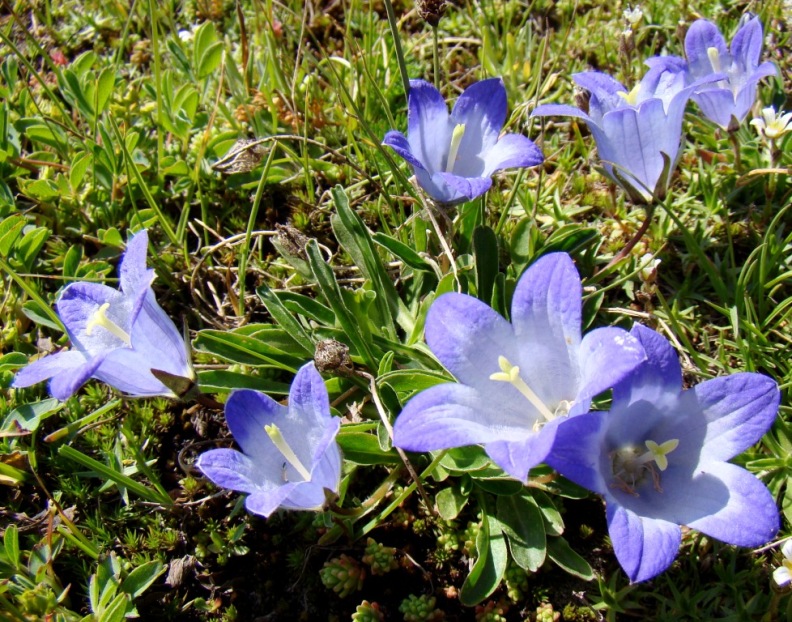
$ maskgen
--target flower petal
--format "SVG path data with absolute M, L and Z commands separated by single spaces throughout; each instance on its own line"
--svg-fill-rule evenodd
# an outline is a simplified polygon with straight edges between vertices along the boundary
M 706 425 L 706 434 L 701 454 L 703 460 L 727 460 L 743 451 L 761 439 L 775 421 L 780 401 L 780 392 L 774 380 L 758 373 L 738 373 L 727 376 L 715 378 L 696 385 L 693 389 L 682 394 L 680 406 L 682 410 L 701 412 L 699 421 L 689 421 L 690 429 L 698 425 Z
M 737 32 L 734 36 L 731 43 L 730 50 L 732 57 L 742 71 L 750 71 L 758 66 L 763 44 L 763 31 L 761 22 L 758 17 L 753 17 L 746 22 Z
M 288 483 L 276 488 L 264 491 L 257 491 L 249 495 L 246 499 L 245 503 L 246 509 L 250 512 L 267 518 L 280 507 L 283 506 L 296 487 L 301 485 L 300 481 L 292 483 Z M 289 509 L 305 509 L 299 507 Z
M 337 442 L 332 442 L 326 448 L 322 455 L 315 457 L 314 467 L 311 472 L 311 482 L 321 488 L 328 488 L 334 492 L 338 491 L 341 473 L 342 460 L 339 448 Z M 340 422 L 336 418 L 337 426 L 340 426 Z
M 333 444 L 340 427 L 340 420 L 331 415 L 328 393 L 321 376 L 316 369 L 314 363 L 310 362 L 299 369 L 297 374 L 291 385 L 289 399 L 289 426 L 284 426 L 284 435 L 291 427 L 296 438 L 302 433 L 310 445 L 311 453 L 310 459 L 313 466 L 327 451 L 329 446 Z
M 514 364 L 519 365 L 519 349 L 512 326 L 501 316 L 486 304 L 467 294 L 449 293 L 439 296 L 430 307 L 425 324 L 425 338 L 431 350 L 444 366 L 462 383 L 475 388 L 486 395 L 499 385 L 490 379 L 490 375 L 499 371 L 499 357 L 504 356 Z
M 786 585 L 792 581 L 792 574 L 787 567 L 782 565 L 776 568 L 772 573 L 773 579 L 778 586 L 782 587 Z
M 155 276 L 154 269 L 147 269 L 148 235 L 145 229 L 130 237 L 127 246 L 119 267 L 119 274 L 121 290 L 128 296 L 136 297 L 140 289 L 149 287 Z
M 256 466 L 252 460 L 237 450 L 226 448 L 210 450 L 199 455 L 195 463 L 196 467 L 210 480 L 219 487 L 245 493 L 252 493 L 261 489 L 262 485 L 274 488 L 275 484 L 262 479 L 257 472 Z
M 738 466 L 724 462 L 714 462 L 702 466 L 686 497 L 689 503 L 682 502 L 676 505 L 681 514 L 679 522 L 724 542 L 738 546 L 753 547 L 763 545 L 772 539 L 778 531 L 780 526 L 778 509 L 772 496 L 764 484 L 749 472 Z M 720 482 L 727 492 L 728 496 L 725 503 L 709 498 L 706 490 L 696 485 L 698 479 L 710 477 Z M 685 513 L 697 511 L 696 506 L 711 504 L 702 517 L 695 520 L 685 520 Z
M 560 422 L 556 430 L 553 448 L 546 458 L 547 463 L 565 477 L 589 490 L 603 494 L 609 489 L 600 472 L 602 435 L 608 423 L 609 413 L 598 411 L 575 417 L 571 417 Z
M 641 517 L 617 504 L 608 503 L 607 514 L 609 533 L 617 559 L 632 583 L 650 579 L 667 569 L 676 558 L 681 540 L 681 531 L 678 525 L 661 520 Z
M 140 311 L 133 321 L 131 332 L 131 341 L 135 350 L 148 361 L 148 366 L 175 375 L 187 378 L 193 378 L 194 374 L 190 364 L 186 346 L 183 336 L 157 302 L 153 290 L 147 288 Z
M 527 481 L 529 470 L 546 460 L 554 446 L 557 425 L 563 420 L 558 419 L 544 425 L 539 431 L 526 438 L 519 440 L 515 438 L 485 444 L 484 448 L 493 461 L 510 476 L 522 482 Z
M 390 147 L 399 155 L 403 158 L 412 166 L 425 171 L 424 165 L 413 155 L 411 146 L 406 137 L 400 132 L 391 129 L 384 137 L 382 144 Z
M 44 356 L 26 366 L 16 373 L 11 386 L 15 388 L 24 388 L 49 379 L 58 374 L 72 371 L 83 366 L 87 361 L 85 355 L 76 350 L 63 350 L 56 353 Z
M 684 43 L 685 52 L 690 66 L 695 75 L 710 73 L 714 71 L 708 55 L 709 48 L 714 48 L 718 50 L 719 55 L 727 55 L 728 51 L 725 40 L 715 24 L 707 20 L 698 19 L 689 27 Z
M 280 507 L 284 509 L 297 510 L 319 510 L 323 507 L 326 500 L 324 489 L 321 485 L 313 481 L 306 482 L 298 482 L 290 492 L 288 496 L 280 503 Z M 337 479 L 336 482 L 336 488 L 333 492 L 337 491 Z
M 603 327 L 589 332 L 583 339 L 579 351 L 579 361 L 581 376 L 581 385 L 578 392 L 578 398 L 588 409 L 588 401 L 603 391 L 612 388 L 646 360 L 647 356 L 640 342 L 628 332 L 616 327 Z
M 461 384 L 449 383 L 431 387 L 419 393 L 408 401 L 394 425 L 394 445 L 415 452 L 428 451 L 501 441 L 523 441 L 531 435 L 536 416 L 532 418 L 527 410 L 515 407 L 522 404 L 517 396 L 510 402 L 505 399 L 506 393 L 494 390 L 484 396 L 475 389 Z
M 444 169 L 450 145 L 453 126 L 450 120 L 447 106 L 440 92 L 431 84 L 423 80 L 411 80 L 408 101 L 408 137 L 412 155 L 431 173 L 438 172 Z
M 81 366 L 68 369 L 54 376 L 49 384 L 49 390 L 51 395 L 59 400 L 64 401 L 72 395 L 97 372 L 97 368 L 103 363 L 103 356 L 99 355 L 88 360 Z
M 588 123 L 593 123 L 593 119 L 583 111 L 573 106 L 560 104 L 543 104 L 535 108 L 531 114 L 531 118 L 543 116 L 568 116 L 582 119 Z
M 490 177 L 463 177 L 450 173 L 440 172 L 432 175 L 432 180 L 435 186 L 442 189 L 442 199 L 429 194 L 442 203 L 452 204 L 456 204 L 469 201 L 482 195 L 491 187 L 492 181 Z
M 692 97 L 706 118 L 715 123 L 723 129 L 728 130 L 732 125 L 732 117 L 736 117 L 738 124 L 742 120 L 737 117 L 737 109 L 733 93 L 730 89 L 722 88 L 706 88 L 695 92 Z M 753 96 L 755 99 L 755 85 L 753 91 Z M 746 96 L 751 95 L 751 93 L 746 93 Z M 749 107 L 754 103 L 751 101 Z
M 628 405 L 642 400 L 660 407 L 665 405 L 667 410 L 671 410 L 670 404 L 675 404 L 682 389 L 682 372 L 677 353 L 666 338 L 655 331 L 636 323 L 631 330 L 631 334 L 640 344 L 646 354 L 646 361 L 634 370 L 625 381 L 613 386 L 613 410 L 624 408 Z
M 109 305 L 105 312 L 107 318 L 124 331 L 129 334 L 133 302 L 131 298 L 112 288 L 96 283 L 77 282 L 69 285 L 64 289 L 56 303 L 57 312 L 64 324 L 71 340 L 77 349 L 85 351 L 94 356 L 129 344 L 102 326 L 89 327 L 89 323 L 99 309 L 105 304 Z
M 154 362 L 159 363 L 157 359 L 128 348 L 123 347 L 112 350 L 105 355 L 101 365 L 96 370 L 95 377 L 123 393 L 133 396 L 141 397 L 160 396 L 175 397 L 174 393 L 153 375 L 150 371 L 150 367 Z
M 465 124 L 465 132 L 459 148 L 460 156 L 480 154 L 494 146 L 506 119 L 507 109 L 507 101 L 506 90 L 501 78 L 491 78 L 474 83 L 463 92 L 457 100 L 451 113 L 451 119 L 452 125 Z
M 544 159 L 543 153 L 529 138 L 519 134 L 507 134 L 499 139 L 495 145 L 484 154 L 485 163 L 483 175 L 488 177 L 498 170 L 515 167 L 531 167 L 542 163 Z

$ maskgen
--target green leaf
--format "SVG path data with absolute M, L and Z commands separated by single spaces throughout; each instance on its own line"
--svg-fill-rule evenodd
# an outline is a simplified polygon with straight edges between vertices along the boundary
M 533 572 L 537 571 L 545 561 L 547 544 L 542 514 L 530 493 L 526 491 L 521 494 L 509 496 L 499 496 L 497 500 L 497 508 L 496 515 L 507 538 L 512 557 L 521 568 Z
M 321 292 L 333 311 L 339 323 L 346 334 L 351 344 L 363 359 L 365 365 L 371 369 L 378 369 L 377 359 L 371 349 L 369 340 L 364 338 L 360 331 L 360 327 L 352 314 L 345 304 L 339 287 L 331 268 L 326 262 L 315 240 L 310 240 L 306 247 L 306 251 L 310 268 Z
M 450 378 L 443 373 L 426 370 L 414 369 L 399 369 L 383 374 L 378 377 L 378 383 L 387 384 L 397 392 L 397 393 L 408 396 L 436 385 L 449 382 Z
M 450 449 L 442 459 L 440 465 L 452 472 L 462 473 L 482 470 L 488 467 L 491 463 L 489 458 L 483 448 L 477 445 L 463 447 Z
M 27 232 L 17 244 L 15 251 L 17 257 L 28 270 L 32 269 L 33 262 L 51 233 L 47 227 L 37 227 Z
M 76 193 L 85 176 L 93 158 L 92 153 L 84 152 L 76 155 L 72 160 L 69 172 L 69 182 L 72 192 Z
M 63 276 L 67 278 L 74 277 L 76 276 L 79 265 L 83 255 L 83 249 L 81 245 L 74 244 L 70 246 L 64 256 L 63 265 Z
M 224 370 L 203 370 L 198 372 L 198 384 L 202 391 L 207 392 L 229 391 L 237 389 L 251 389 L 279 395 L 289 395 L 289 384 L 270 380 L 249 374 L 245 374 Z
M 121 593 L 117 595 L 109 605 L 104 609 L 99 617 L 99 622 L 125 622 L 127 608 L 130 604 L 129 597 L 125 594 Z
M 9 563 L 15 571 L 20 565 L 20 554 L 17 525 L 11 524 L 6 527 L 3 540 L 4 542 L 5 554 Z
M 468 495 L 464 494 L 458 486 L 450 486 L 440 490 L 435 497 L 435 502 L 438 512 L 443 519 L 452 520 L 456 518 L 468 502 Z
M 112 94 L 115 84 L 115 80 L 116 76 L 114 68 L 108 67 L 101 72 L 97 80 L 96 89 L 96 103 L 95 114 L 98 115 L 103 112 Z
M 275 292 L 265 285 L 261 285 L 256 291 L 259 297 L 262 301 L 273 318 L 291 337 L 301 348 L 307 356 L 313 357 L 315 349 L 315 343 L 299 322 L 298 323 L 280 300 Z
M 0 356 L 0 373 L 8 371 L 12 371 L 27 364 L 28 360 L 27 356 L 18 352 L 12 352 Z
M 131 571 L 121 584 L 120 589 L 124 593 L 128 594 L 131 599 L 135 599 L 141 595 L 152 585 L 155 580 L 165 572 L 166 566 L 157 560 L 145 563 Z
M 594 578 L 594 573 L 587 561 L 572 549 L 563 537 L 549 538 L 547 544 L 547 553 L 549 558 L 560 567 L 568 573 L 578 577 L 584 580 L 589 581 Z
M 64 404 L 58 400 L 53 398 L 49 398 L 41 401 L 23 405 L 16 408 L 7 415 L 4 420 L 4 427 L 8 427 L 11 423 L 15 422 L 22 430 L 29 431 L 35 431 L 40 425 L 43 420 L 51 416 L 63 408 Z
M 34 322 L 60 332 L 64 332 L 64 327 L 58 323 L 55 322 L 50 312 L 46 311 L 36 300 L 29 300 L 22 305 L 22 310 L 25 316 Z
M 384 248 L 403 261 L 408 266 L 416 270 L 429 272 L 433 272 L 431 265 L 419 254 L 409 246 L 394 238 L 393 238 L 382 232 L 375 232 L 372 236 L 373 241 Z
M 550 536 L 559 536 L 563 534 L 564 530 L 564 524 L 562 516 L 556 507 L 550 496 L 540 490 L 534 489 L 532 493 L 534 499 L 542 513 L 546 534 Z
M 201 330 L 193 343 L 196 349 L 211 353 L 230 362 L 256 366 L 269 365 L 295 373 L 305 360 L 294 356 L 274 347 L 260 339 L 235 332 L 230 332 L 215 330 Z
M 213 73 L 219 66 L 222 60 L 224 49 L 223 43 L 218 41 L 210 45 L 200 59 L 197 70 L 197 77 L 201 79 L 206 77 Z
M 337 438 L 344 460 L 356 464 L 363 465 L 396 464 L 400 463 L 399 457 L 394 448 L 384 452 L 376 435 L 367 432 L 348 430 L 348 426 L 342 426 Z
M 473 233 L 473 250 L 475 258 L 477 291 L 477 297 L 488 305 L 492 298 L 495 279 L 499 272 L 498 268 L 499 264 L 498 243 L 497 236 L 490 227 L 478 226 Z
M 223 47 L 222 42 L 218 41 L 218 37 L 213 24 L 211 21 L 206 21 L 195 33 L 193 53 L 193 61 L 196 75 L 200 80 L 212 73 L 219 65 L 222 58 Z
M 58 188 L 54 181 L 47 179 L 37 179 L 37 180 L 21 185 L 21 191 L 27 196 L 38 201 L 46 202 L 61 196 Z
M 335 316 L 330 308 L 313 299 L 303 295 L 292 292 L 278 292 L 278 297 L 289 311 L 301 315 L 322 325 L 327 326 L 334 326 L 335 322 Z
M 465 606 L 472 607 L 484 600 L 497 589 L 505 573 L 508 561 L 508 551 L 504 536 L 500 529 L 498 521 L 493 517 L 485 515 L 478 535 L 476 544 L 479 556 L 464 583 L 459 594 L 460 602 Z
M 20 215 L 16 214 L 3 219 L 0 223 L 0 256 L 4 257 L 8 256 L 15 242 L 19 236 L 26 223 L 26 219 Z

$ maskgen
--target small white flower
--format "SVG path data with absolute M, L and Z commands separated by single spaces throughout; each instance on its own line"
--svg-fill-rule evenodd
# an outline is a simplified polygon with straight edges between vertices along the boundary
M 755 118 L 750 122 L 757 130 L 760 135 L 770 140 L 776 140 L 780 138 L 785 134 L 792 131 L 792 112 L 785 113 L 781 111 L 777 114 L 773 106 L 762 109 L 762 117 Z
M 661 259 L 655 258 L 651 253 L 646 253 L 640 258 L 639 262 L 641 266 L 639 273 L 641 280 L 645 282 L 655 282 L 657 275 L 657 268 L 661 262 Z
M 623 11 L 623 16 L 633 27 L 643 20 L 643 13 L 641 9 L 640 5 L 638 5 L 634 8 L 628 5 L 628 8 Z
M 192 41 L 194 37 L 194 32 L 189 30 L 178 30 L 178 36 L 181 41 L 185 43 L 188 43 Z
M 773 571 L 773 579 L 778 587 L 784 587 L 792 583 L 792 540 L 787 540 L 784 544 L 781 550 L 784 557 L 781 565 Z

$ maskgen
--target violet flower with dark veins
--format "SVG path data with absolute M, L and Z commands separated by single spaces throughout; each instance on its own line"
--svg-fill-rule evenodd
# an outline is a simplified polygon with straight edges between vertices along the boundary
M 459 382 L 436 385 L 417 394 L 408 402 L 394 425 L 394 445 L 410 451 L 430 451 L 481 443 L 491 459 L 509 475 L 524 482 L 530 469 L 545 460 L 553 445 L 556 426 L 561 420 L 587 412 L 592 398 L 611 387 L 646 358 L 639 342 L 619 327 L 599 328 L 581 337 L 582 286 L 576 269 L 568 254 L 556 253 L 542 257 L 526 270 L 515 288 L 510 323 L 480 300 L 466 294 L 448 293 L 441 296 L 429 308 L 425 329 L 426 341 L 434 354 Z
M 450 113 L 440 92 L 431 84 L 422 80 L 411 80 L 408 101 L 408 133 L 406 138 L 400 131 L 391 130 L 385 136 L 382 144 L 390 147 L 410 164 L 420 186 L 433 199 L 441 204 L 452 205 L 471 200 L 481 195 L 491 187 L 493 173 L 504 168 L 535 166 L 543 162 L 543 153 L 531 140 L 519 134 L 509 133 L 499 137 L 507 115 L 506 91 L 501 78 L 492 78 L 474 83 L 461 94 Z
M 50 379 L 49 389 L 52 396 L 65 401 L 89 379 L 93 377 L 128 395 L 142 397 L 155 396 L 182 397 L 195 387 L 195 378 L 186 344 L 180 332 L 158 304 L 151 286 L 156 273 L 146 266 L 148 237 L 145 229 L 131 237 L 119 266 L 120 290 L 96 283 L 80 282 L 70 284 L 64 289 L 56 303 L 56 309 L 74 348 L 43 357 L 25 367 L 16 374 L 12 386 L 25 387 Z
M 765 485 L 746 470 L 727 461 L 760 440 L 774 422 L 780 401 L 780 392 L 772 378 L 756 373 L 738 373 L 705 381 L 688 390 L 682 390 L 682 373 L 676 353 L 664 337 L 638 324 L 631 331 L 644 347 L 648 360 L 614 387 L 611 411 L 593 413 L 564 421 L 557 429 L 554 448 L 546 461 L 568 479 L 605 497 L 609 532 L 617 559 L 632 582 L 648 580 L 667 569 L 678 554 L 682 524 L 730 544 L 748 547 L 760 546 L 773 538 L 779 527 L 779 516 L 775 501 Z
M 337 493 L 341 474 L 341 454 L 335 439 L 340 428 L 340 419 L 331 415 L 327 390 L 313 363 L 308 363 L 299 370 L 291 386 L 288 406 L 284 406 L 262 393 L 252 390 L 235 390 L 227 400 L 225 410 L 227 424 L 242 452 L 230 448 L 214 449 L 200 455 L 194 465 L 217 486 L 249 494 L 245 503 L 248 512 L 268 517 L 278 508 L 296 510 L 319 510 L 325 505 L 325 489 Z

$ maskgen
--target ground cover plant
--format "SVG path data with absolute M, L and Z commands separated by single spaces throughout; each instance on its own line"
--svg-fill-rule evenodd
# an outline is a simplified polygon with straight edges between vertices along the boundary
M 792 8 L 788 1 L 610 4 L 580 0 L 252 2 L 148 2 L 125 3 L 5 2 L 0 19 L 0 388 L 0 618 L 11 620 L 596 620 L 780 620 L 792 617 L 791 488 L 792 215 Z

